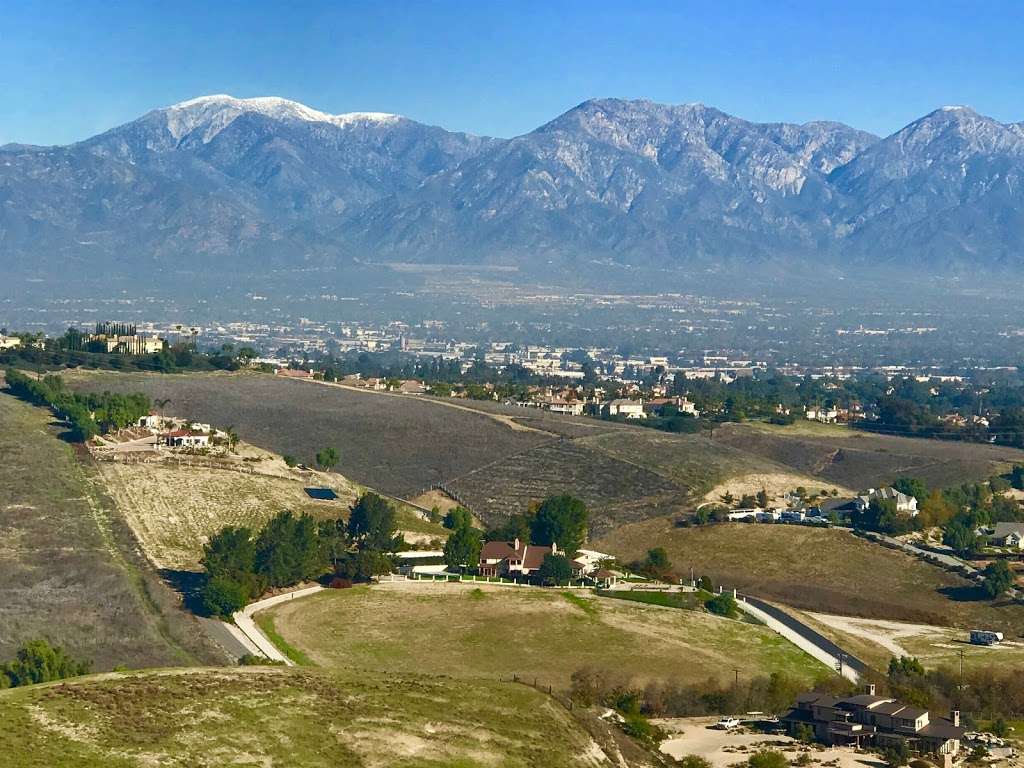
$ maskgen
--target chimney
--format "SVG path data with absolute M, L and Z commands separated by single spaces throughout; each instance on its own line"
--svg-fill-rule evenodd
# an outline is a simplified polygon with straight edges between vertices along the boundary
M 551 545 L 551 550 L 553 555 L 558 554 L 558 552 L 557 543 L 553 541 Z
M 954 727 L 960 727 L 960 710 L 955 709 L 951 711 L 951 720 Z
M 520 541 L 518 537 L 516 537 L 513 542 L 514 548 L 517 552 L 519 550 L 520 546 Z

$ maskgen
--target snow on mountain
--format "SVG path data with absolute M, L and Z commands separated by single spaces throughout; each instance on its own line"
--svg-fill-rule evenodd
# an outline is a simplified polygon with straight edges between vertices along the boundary
M 263 97 L 240 99 L 221 94 L 192 99 L 155 111 L 166 116 L 168 129 L 176 141 L 196 131 L 202 131 L 202 142 L 207 143 L 240 116 L 249 113 L 259 114 L 277 120 L 293 120 L 326 123 L 339 127 L 344 127 L 357 123 L 393 123 L 402 119 L 398 115 L 375 112 L 357 112 L 334 115 L 318 111 L 300 103 L 277 97 Z

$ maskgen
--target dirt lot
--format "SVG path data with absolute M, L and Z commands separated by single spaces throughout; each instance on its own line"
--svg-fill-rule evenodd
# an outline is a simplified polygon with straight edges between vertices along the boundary
M 926 667 L 933 668 L 944 666 L 957 667 L 962 651 L 964 666 L 1024 665 L 1024 641 L 1008 639 L 998 645 L 989 647 L 973 645 L 968 642 L 969 630 L 898 622 L 838 616 L 827 614 L 810 613 L 806 615 L 822 633 L 840 643 L 877 668 L 884 669 L 891 657 L 910 656 L 918 658 Z
M 220 662 L 223 657 L 206 645 L 194 619 L 180 608 L 177 598 L 137 554 L 137 546 L 128 528 L 114 512 L 89 464 L 77 461 L 71 446 L 60 440 L 47 410 L 27 405 L 0 392 L 0 661 L 7 661 L 22 643 L 42 636 L 67 647 L 74 657 L 91 660 L 98 671 L 124 664 L 131 667 Z
M 860 539 L 845 531 L 805 526 L 734 523 L 677 529 L 671 520 L 659 519 L 628 526 L 592 544 L 596 549 L 614 554 L 626 562 L 641 557 L 650 547 L 664 546 L 678 574 L 688 576 L 691 566 L 697 575 L 708 575 L 714 583 L 736 588 L 763 598 L 815 612 L 947 626 L 1001 629 L 1016 638 L 1024 629 L 1024 606 L 985 600 L 975 584 L 905 554 Z
M 589 664 L 639 681 L 664 680 L 695 682 L 714 677 L 731 680 L 735 666 L 749 676 L 781 670 L 809 681 L 826 669 L 766 628 L 694 611 L 661 608 L 607 598 L 567 597 L 561 591 L 450 583 L 400 582 L 344 590 L 330 590 L 305 600 L 282 604 L 269 611 L 279 635 L 326 668 L 350 668 L 489 679 L 516 674 L 565 688 L 573 671 Z
M 718 718 L 667 718 L 653 721 L 670 733 L 670 738 L 661 744 L 661 751 L 676 758 L 692 755 L 703 757 L 710 762 L 713 768 L 725 768 L 744 763 L 751 754 L 764 748 L 783 751 L 791 763 L 805 753 L 814 763 L 835 765 L 839 768 L 884 768 L 885 764 L 881 758 L 875 755 L 846 748 L 827 749 L 819 746 L 808 747 L 787 736 L 761 733 L 747 728 L 740 728 L 730 731 L 712 728 Z

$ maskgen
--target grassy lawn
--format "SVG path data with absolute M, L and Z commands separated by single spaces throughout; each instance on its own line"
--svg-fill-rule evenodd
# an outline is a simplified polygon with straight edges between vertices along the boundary
M 567 687 L 572 673 L 583 666 L 594 666 L 630 676 L 640 683 L 655 680 L 700 681 L 711 677 L 731 680 L 736 667 L 747 677 L 779 670 L 809 681 L 825 669 L 767 629 L 698 612 L 665 610 L 640 604 L 557 591 L 448 584 L 400 583 L 327 592 L 271 609 L 277 631 L 290 645 L 300 648 L 317 664 L 328 669 L 367 669 L 379 672 L 411 672 L 471 679 L 497 679 L 515 674 L 560 688 Z
M 67 647 L 74 656 L 92 661 L 98 671 L 121 665 L 135 667 L 215 661 L 221 657 L 205 645 L 194 619 L 182 611 L 175 597 L 139 555 L 130 531 L 113 510 L 92 470 L 77 461 L 70 445 L 57 438 L 60 429 L 52 426 L 49 411 L 30 406 L 0 391 L 0 660 L 7 660 L 23 642 L 42 636 Z
M 627 561 L 641 557 L 651 546 L 665 547 L 677 573 L 688 575 L 691 567 L 697 575 L 708 575 L 714 583 L 811 611 L 965 628 L 980 627 L 999 629 L 1016 638 L 1024 629 L 1024 607 L 1009 603 L 996 604 L 980 598 L 980 591 L 971 583 L 907 555 L 861 540 L 844 531 L 785 525 L 727 524 L 677 529 L 669 520 L 659 519 L 625 527 L 592 546 Z
M 171 671 L 78 680 L 66 685 L 33 687 L 0 693 L 0 753 L 7 768 L 144 768 L 219 768 L 226 765 L 352 768 L 368 766 L 434 768 L 500 766 L 504 768 L 552 768 L 611 765 L 588 733 L 567 711 L 546 696 L 526 686 L 480 680 L 426 679 L 400 674 L 353 674 L 264 668 L 232 670 L 201 670 L 191 674 Z

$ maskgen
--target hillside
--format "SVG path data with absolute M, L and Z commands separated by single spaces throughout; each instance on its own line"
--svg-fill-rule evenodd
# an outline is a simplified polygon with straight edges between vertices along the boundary
M 387 768 L 401 766 L 478 768 L 499 765 L 509 768 L 599 768 L 613 763 L 583 725 L 552 699 L 526 686 L 491 681 L 435 680 L 404 674 L 327 674 L 271 668 L 247 668 L 122 674 L 0 692 L 0 742 L 4 749 L 4 765 L 13 768 L 133 768 L 158 765 L 167 768 L 219 768 L 226 765 L 287 766 L 297 768 Z M 617 757 L 613 742 L 595 724 L 591 726 L 613 757 Z M 625 766 L 645 764 L 631 760 Z
M 657 681 L 692 683 L 714 678 L 724 683 L 731 680 L 737 667 L 746 678 L 779 670 L 810 682 L 826 668 L 766 628 L 694 611 L 653 607 L 625 601 L 588 596 L 567 596 L 559 591 L 420 582 L 397 582 L 319 594 L 315 597 L 274 607 L 268 614 L 280 636 L 326 669 L 369 669 L 379 673 L 405 671 L 463 679 L 495 679 L 515 674 L 560 689 L 568 688 L 572 672 L 587 666 L 642 683 Z
M 987 601 L 976 585 L 930 564 L 855 537 L 846 531 L 805 526 L 734 523 L 677 529 L 670 520 L 655 519 L 621 528 L 593 545 L 600 550 L 610 552 L 627 561 L 643 556 L 649 547 L 664 546 L 677 573 L 688 576 L 692 567 L 696 576 L 708 575 L 713 583 L 814 612 L 968 628 L 975 625 L 1000 628 L 1015 637 L 1024 633 L 1024 607 L 1010 603 Z
M 193 618 L 181 610 L 176 596 L 164 585 L 139 554 L 131 532 L 113 509 L 92 469 L 76 460 L 71 446 L 61 441 L 47 411 L 27 405 L 0 391 L 0 660 L 7 661 L 23 643 L 41 636 L 66 647 L 77 658 L 89 660 L 99 672 L 120 665 L 138 667 L 220 662 L 221 653 L 207 646 Z
M 1014 463 L 1024 463 L 1024 450 L 978 443 L 895 437 L 835 426 L 817 425 L 810 426 L 798 423 L 787 428 L 757 423 L 724 425 L 716 431 L 715 440 L 790 467 L 792 471 L 817 476 L 829 483 L 858 490 L 886 485 L 902 475 L 923 479 L 930 487 L 947 487 L 967 482 L 976 482 L 1006 471 Z
M 342 450 L 338 471 L 352 481 L 403 498 L 411 498 L 437 482 L 450 487 L 486 522 L 493 522 L 551 494 L 570 493 L 582 498 L 591 509 L 594 531 L 604 531 L 623 523 L 688 509 L 708 491 L 729 478 L 753 473 L 782 475 L 795 485 L 819 482 L 771 461 L 697 435 L 673 435 L 649 429 L 582 418 L 567 418 L 494 404 L 384 394 L 255 374 L 195 374 L 157 375 L 78 371 L 68 374 L 72 386 L 83 389 L 122 391 L 142 390 L 154 398 L 171 398 L 168 413 L 217 424 L 232 424 L 246 442 L 309 461 L 318 449 L 332 444 Z

